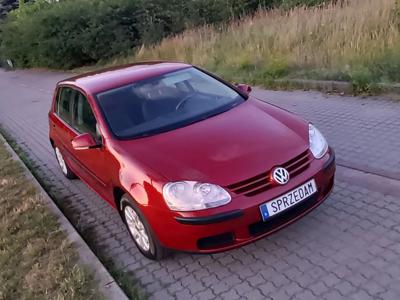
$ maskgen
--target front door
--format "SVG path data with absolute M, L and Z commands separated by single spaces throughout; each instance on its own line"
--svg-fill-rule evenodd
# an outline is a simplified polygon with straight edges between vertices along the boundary
M 107 188 L 109 180 L 108 172 L 105 162 L 105 149 L 101 146 L 102 142 L 102 138 L 97 126 L 97 122 L 92 109 L 85 95 L 78 90 L 74 90 L 73 101 L 72 126 L 75 133 L 72 137 L 70 143 L 73 138 L 80 134 L 87 133 L 93 136 L 100 146 L 96 148 L 75 150 L 71 145 L 72 158 L 76 166 L 79 168 L 80 177 L 85 181 L 101 195 L 106 198 L 109 197 Z

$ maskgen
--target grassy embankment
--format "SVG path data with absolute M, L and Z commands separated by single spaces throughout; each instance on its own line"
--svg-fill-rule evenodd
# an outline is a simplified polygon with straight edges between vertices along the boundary
M 96 289 L 93 278 L 86 269 L 78 264 L 78 257 L 72 245 L 60 229 L 56 219 L 48 210 L 44 201 L 33 186 L 25 177 L 21 166 L 13 160 L 0 140 L 0 288 L 0 299 L 99 299 L 99 294 Z
M 394 0 L 350 0 L 347 5 L 332 4 L 321 8 L 310 8 L 300 7 L 287 11 L 278 8 L 270 11 L 259 11 L 254 17 L 250 17 L 222 28 L 207 26 L 187 31 L 174 37 L 165 39 L 158 45 L 143 47 L 134 55 L 113 60 L 109 64 L 118 64 L 141 60 L 158 59 L 166 59 L 184 61 L 202 66 L 219 74 L 230 80 L 268 86 L 275 85 L 277 79 L 284 80 L 294 78 L 351 81 L 358 92 L 368 92 L 374 89 L 377 82 L 390 83 L 400 83 L 400 26 L 399 3 Z

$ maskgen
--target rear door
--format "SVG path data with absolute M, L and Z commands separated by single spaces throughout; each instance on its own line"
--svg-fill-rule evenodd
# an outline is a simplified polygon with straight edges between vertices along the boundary
M 59 148 L 62 153 L 64 158 L 67 163 L 73 170 L 73 171 L 77 171 L 75 166 L 71 157 L 72 146 L 70 141 L 76 134 L 72 128 L 73 108 L 73 98 L 74 92 L 72 88 L 68 87 L 60 87 L 57 94 L 56 98 L 55 107 L 55 118 L 53 115 L 50 122 L 55 134 L 54 139 L 55 145 Z

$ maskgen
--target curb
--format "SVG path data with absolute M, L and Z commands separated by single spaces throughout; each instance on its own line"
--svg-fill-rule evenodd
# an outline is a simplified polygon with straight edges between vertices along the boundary
M 75 248 L 79 255 L 79 259 L 82 264 L 88 267 L 93 273 L 94 278 L 99 288 L 99 290 L 106 299 L 115 300 L 128 300 L 128 298 L 122 290 L 115 280 L 100 261 L 68 220 L 35 178 L 24 163 L 8 143 L 0 132 L 0 141 L 4 143 L 6 149 L 10 154 L 14 160 L 20 163 L 27 178 L 31 181 L 43 198 L 51 212 L 57 217 L 60 227 L 66 234 L 69 240 L 74 244 Z
M 284 80 L 286 79 L 279 80 L 279 79 L 275 81 L 278 85 L 282 85 L 306 90 L 316 90 L 326 92 L 337 92 L 347 94 L 353 94 L 353 86 L 350 82 L 334 81 L 313 80 L 301 79 L 292 79 Z
M 295 88 L 307 90 L 316 90 L 326 92 L 340 93 L 349 94 L 354 94 L 354 88 L 352 82 L 338 81 L 312 80 L 303 79 L 278 79 L 273 82 L 279 86 L 285 86 L 291 88 Z M 385 93 L 400 95 L 400 84 L 377 83 L 375 86 Z

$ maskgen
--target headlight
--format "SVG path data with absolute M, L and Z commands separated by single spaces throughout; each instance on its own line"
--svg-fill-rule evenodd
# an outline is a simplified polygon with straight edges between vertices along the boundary
M 228 192 L 219 186 L 207 183 L 201 183 L 193 181 L 182 181 L 178 182 L 167 183 L 163 188 L 163 196 L 170 209 L 176 211 L 193 211 L 206 209 L 225 205 L 231 201 L 231 197 Z
M 328 149 L 328 145 L 326 140 L 320 131 L 315 127 L 311 124 L 309 124 L 309 137 L 310 149 L 313 154 L 315 158 L 319 159 L 323 157 L 327 151 Z

